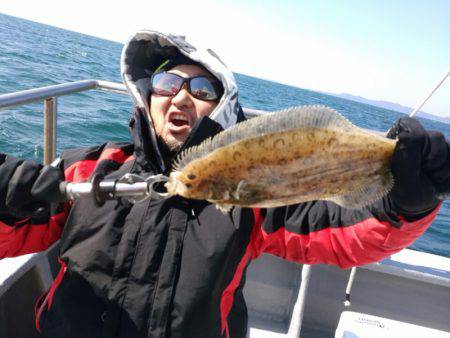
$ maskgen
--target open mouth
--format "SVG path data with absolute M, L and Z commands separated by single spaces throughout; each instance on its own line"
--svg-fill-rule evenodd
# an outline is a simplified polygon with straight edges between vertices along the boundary
M 177 127 L 189 127 L 189 119 L 186 115 L 177 113 L 173 113 L 170 117 L 170 123 L 173 125 Z

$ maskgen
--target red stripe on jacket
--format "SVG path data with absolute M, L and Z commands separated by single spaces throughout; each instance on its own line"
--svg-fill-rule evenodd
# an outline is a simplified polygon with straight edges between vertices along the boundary
M 66 210 L 64 212 L 51 216 L 47 224 L 17 224 L 10 226 L 0 222 L 0 258 L 11 257 L 37 252 L 45 250 L 60 238 L 64 224 L 67 218 L 67 213 Z
M 134 159 L 133 155 L 128 155 L 124 153 L 121 149 L 112 148 L 108 148 L 103 151 L 98 159 L 88 160 L 81 160 L 74 163 L 68 167 L 65 171 L 65 177 L 66 181 L 77 183 L 78 182 L 83 182 L 87 180 L 95 169 L 98 163 L 104 160 L 112 160 L 118 163 L 124 163 Z
M 234 295 L 235 291 L 239 286 L 241 282 L 244 271 L 249 261 L 254 258 L 255 251 L 253 246 L 256 240 L 259 235 L 260 229 L 263 219 L 260 214 L 258 209 L 253 209 L 254 215 L 255 220 L 249 243 L 247 247 L 243 256 L 238 265 L 235 273 L 229 285 L 225 289 L 222 293 L 221 298 L 220 306 L 221 316 L 221 325 L 222 335 L 225 331 L 227 338 L 231 337 L 230 336 L 227 318 L 231 310 L 234 300 Z
M 331 227 L 306 234 L 298 234 L 290 232 L 283 228 L 269 234 L 261 228 L 261 235 L 254 244 L 258 254 L 265 253 L 272 254 L 294 262 L 310 264 L 323 263 L 336 265 L 345 268 L 367 264 L 379 261 L 397 252 L 410 245 L 423 234 L 435 218 L 440 207 L 440 204 L 436 209 L 425 217 L 414 222 L 408 222 L 404 220 L 400 228 L 393 227 L 390 223 L 380 221 L 375 218 L 369 218 L 351 226 L 332 228 Z
M 51 308 L 54 294 L 61 283 L 65 274 L 67 270 L 67 264 L 59 258 L 59 262 L 61 266 L 60 270 L 48 292 L 46 295 L 44 300 L 37 310 L 35 306 L 35 325 L 38 332 L 41 333 L 40 322 L 40 318 L 45 307 L 47 308 L 47 312 Z M 36 304 L 40 302 L 42 295 L 38 300 Z

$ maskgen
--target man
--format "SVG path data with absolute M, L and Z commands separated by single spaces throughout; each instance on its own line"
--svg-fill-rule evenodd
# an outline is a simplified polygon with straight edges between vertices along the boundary
M 112 200 L 99 207 L 91 200 L 81 200 L 51 208 L 49 203 L 58 199 L 59 181 L 83 182 L 100 173 L 108 179 L 117 179 L 130 172 L 145 176 L 170 172 L 172 160 L 176 154 L 245 119 L 237 100 L 237 88 L 232 74 L 212 51 L 196 48 L 180 37 L 149 31 L 139 31 L 124 47 L 121 64 L 123 78 L 136 106 L 130 124 L 132 144 L 110 143 L 85 149 L 70 150 L 63 153 L 57 170 L 3 155 L 0 162 L 0 258 L 44 250 L 60 237 L 61 241 L 60 257 L 61 269 L 51 289 L 37 303 L 37 328 L 47 337 L 246 337 L 247 313 L 242 293 L 246 266 L 264 252 L 297 262 L 335 264 L 345 268 L 377 261 L 408 246 L 424 232 L 435 217 L 439 203 L 437 195 L 448 191 L 450 166 L 449 147 L 441 134 L 426 132 L 414 119 L 401 119 L 391 133 L 400 138 L 392 164 L 395 186 L 390 195 L 365 210 L 347 210 L 329 202 L 319 201 L 272 209 L 233 208 L 226 216 L 206 201 L 187 200 L 177 196 L 159 200 L 150 200 L 132 205 L 122 200 Z

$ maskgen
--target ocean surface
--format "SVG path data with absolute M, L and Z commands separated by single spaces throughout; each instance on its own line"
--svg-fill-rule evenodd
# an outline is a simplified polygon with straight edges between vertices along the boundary
M 0 14 L 0 94 L 73 81 L 91 79 L 99 79 L 117 82 L 121 82 L 119 63 L 122 44 L 48 26 Z M 67 148 L 85 146 L 102 143 L 108 140 L 129 141 L 128 120 L 130 115 L 131 99 L 125 95 L 95 91 L 89 91 L 58 98 L 58 152 Z M 337 110 L 358 126 L 385 132 L 396 120 L 404 114 L 319 93 L 240 74 L 235 74 L 240 92 L 240 101 L 243 107 L 270 111 L 301 105 L 321 104 L 329 106 Z M 0 111 L 0 152 L 30 159 L 42 161 L 43 137 L 43 102 Z M 436 220 L 424 235 L 411 248 L 417 250 L 450 257 L 450 202 L 445 201 Z M 419 119 L 426 128 L 441 131 L 450 139 L 450 125 L 430 120 Z

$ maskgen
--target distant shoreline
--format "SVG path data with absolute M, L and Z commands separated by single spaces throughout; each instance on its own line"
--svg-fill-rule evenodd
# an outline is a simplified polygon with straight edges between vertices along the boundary
M 360 103 L 362 103 L 385 109 L 391 110 L 405 114 L 410 114 L 414 109 L 410 107 L 403 106 L 399 104 L 386 101 L 372 100 L 346 93 L 339 94 L 331 93 L 325 93 L 325 94 L 341 98 Z M 443 117 L 434 115 L 423 111 L 419 111 L 416 116 L 423 118 L 448 124 L 450 124 L 450 117 Z

